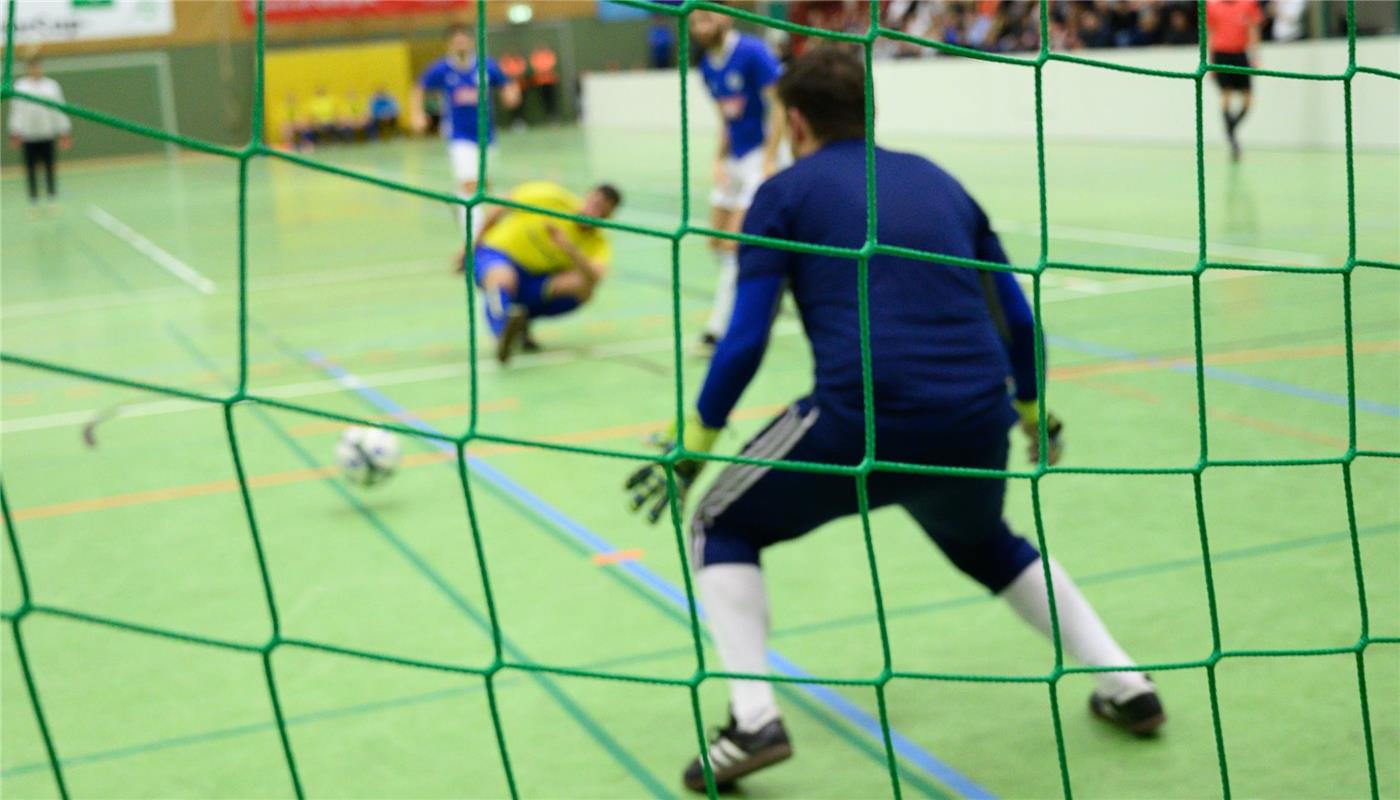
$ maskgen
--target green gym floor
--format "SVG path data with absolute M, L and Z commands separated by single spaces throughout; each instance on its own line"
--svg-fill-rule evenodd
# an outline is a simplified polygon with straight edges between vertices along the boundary
M 259 654 L 213 644 L 264 645 L 273 631 L 221 409 L 6 363 L 3 368 L 4 489 L 35 606 L 19 627 L 68 790 L 75 797 L 282 797 L 293 793 Z M 455 463 L 429 441 L 402 436 L 406 466 L 388 484 L 358 491 L 328 467 L 341 422 L 245 403 L 231 412 L 284 639 L 344 648 L 346 654 L 284 643 L 269 659 L 303 791 L 310 797 L 497 797 L 508 793 L 482 678 L 354 655 L 380 652 L 406 661 L 486 667 L 494 653 L 482 577 Z M 266 158 L 251 165 L 248 215 L 250 392 L 339 414 L 416 421 L 456 435 L 469 421 L 468 325 L 478 318 L 449 262 L 458 242 L 449 206 Z M 212 157 L 65 166 L 62 209 L 33 218 L 12 172 L 3 180 L 3 352 L 206 394 L 227 395 L 237 374 L 237 163 Z M 629 460 L 476 441 L 469 481 L 506 661 L 685 680 L 695 669 L 676 538 L 629 515 L 620 489 Z M 1361 456 L 1350 471 L 1365 596 L 1359 598 L 1341 466 L 1211 466 L 1200 479 L 1222 650 L 1349 648 L 1361 638 L 1363 604 L 1373 638 L 1400 635 L 1400 459 Z M 1192 467 L 1200 455 L 1190 279 L 1055 269 L 1042 279 L 1052 408 L 1067 422 L 1067 467 Z M 577 446 L 644 452 L 643 438 L 674 414 L 669 241 L 615 233 L 616 267 L 592 305 L 536 329 L 544 352 L 478 368 L 479 432 Z M 1212 270 L 1200 283 L 1209 458 L 1232 461 L 1339 458 L 1349 450 L 1343 280 L 1338 276 Z M 1140 663 L 1199 661 L 1212 654 L 1212 626 L 1191 475 L 1052 474 L 1040 484 L 1045 538 Z M 698 750 L 686 687 L 506 669 L 494 678 L 501 721 L 518 790 L 525 798 L 680 796 L 679 771 Z M 1224 658 L 1215 671 L 1230 789 L 1237 797 L 1359 797 L 1371 795 L 1355 655 Z M 905 796 L 1058 797 L 1062 782 L 1047 684 L 897 678 L 886 689 Z M 1196 263 L 1195 157 L 1189 148 L 1050 143 L 1047 149 L 1050 258 L 1063 262 L 1180 269 Z M 896 671 L 1037 676 L 1053 669 L 1053 649 L 948 564 L 898 509 L 870 517 Z M 1237 167 L 1216 149 L 1206 152 L 1208 241 L 1212 261 L 1310 267 L 1345 263 L 1348 233 L 1345 158 L 1338 152 L 1249 151 Z M 1089 677 L 1069 675 L 1057 684 L 1066 761 L 1076 797 L 1213 797 L 1222 791 L 1206 669 L 1155 671 L 1171 720 L 1156 741 L 1133 741 L 1088 716 Z M 765 556 L 781 668 L 829 678 L 875 677 L 883 665 L 861 525 L 851 518 Z M 671 229 L 680 217 L 678 144 L 671 136 L 558 129 L 503 134 L 494 185 L 547 177 L 580 189 L 607 178 L 627 193 L 619 220 Z M 878 713 L 873 688 L 785 686 L 779 694 L 798 757 L 742 784 L 750 798 L 889 796 L 883 742 L 860 725 Z M 1358 450 L 1400 451 L 1400 272 L 1358 267 L 1350 281 Z M 1034 264 L 1039 249 L 1034 147 L 1013 142 L 894 141 L 940 160 L 985 204 L 1016 263 Z M 10 798 L 57 795 L 7 624 L 3 647 L 3 793 Z M 789 313 L 720 447 L 727 454 L 810 382 L 810 355 Z M 1400 263 L 1400 156 L 1356 153 L 1357 257 Z M 1400 797 L 1400 644 L 1374 643 L 1363 653 L 1380 796 Z M 422 140 L 319 150 L 317 160 L 445 191 L 451 189 L 441 144 Z M 703 324 L 715 271 L 701 237 L 681 242 L 680 321 L 687 345 Z M 1034 534 L 1028 481 L 1012 482 L 1007 513 L 1019 531 Z M 695 142 L 691 210 L 704 215 L 710 141 Z M 725 687 L 715 678 L 699 687 L 705 727 L 723 723 Z M 22 587 L 6 550 L 3 609 L 20 609 Z M 92 623 L 83 614 L 184 634 L 196 641 Z M 706 364 L 686 354 L 683 379 L 688 404 Z M 82 425 L 115 409 L 85 447 Z

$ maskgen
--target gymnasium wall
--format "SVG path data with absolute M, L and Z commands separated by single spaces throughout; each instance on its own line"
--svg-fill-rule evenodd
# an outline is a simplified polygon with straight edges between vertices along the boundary
M 1029 68 L 958 58 L 876 62 L 877 131 L 883 135 L 1032 140 L 1035 134 L 1033 71 Z M 1194 83 L 1189 80 L 1150 77 L 1053 61 L 1044 68 L 1043 100 L 1046 137 L 1063 140 L 1190 144 L 1194 142 Z M 1255 77 L 1255 105 L 1244 135 L 1250 145 L 1287 148 L 1341 148 L 1344 142 L 1343 88 L 1339 81 L 1305 81 Z M 674 73 L 641 72 L 621 74 L 590 74 L 583 81 L 585 127 L 677 132 L 679 128 L 679 85 Z M 1400 147 L 1400 81 L 1361 74 L 1353 80 L 1354 142 L 1358 148 L 1395 150 Z M 1261 46 L 1261 67 L 1288 71 L 1341 73 L 1347 66 L 1347 49 L 1344 39 Z M 1188 71 L 1195 68 L 1198 53 L 1194 46 L 1090 52 L 1093 58 L 1141 67 Z M 1357 63 L 1400 72 L 1400 36 L 1358 39 Z M 691 132 L 712 133 L 717 119 L 702 85 L 692 73 L 688 89 Z M 1222 142 L 1218 93 L 1211 81 L 1204 92 L 1206 142 Z
M 251 120 L 254 45 L 232 3 L 178 2 L 176 35 L 163 38 L 47 45 L 42 51 L 48 71 L 61 83 L 69 102 L 136 122 L 219 143 L 237 145 L 246 141 Z M 525 53 L 540 42 L 548 43 L 560 55 L 562 113 L 570 119 L 577 109 L 574 87 L 582 71 L 638 68 L 646 61 L 646 22 L 603 22 L 593 18 L 562 16 L 562 10 L 594 12 L 592 3 L 536 3 L 537 20 L 525 26 L 493 25 L 488 29 L 488 52 L 494 57 L 511 50 Z M 409 51 L 409 69 L 415 76 L 428 62 L 442 56 L 445 25 L 464 16 L 461 12 L 398 18 L 342 21 L 334 24 L 292 24 L 269 30 L 268 56 L 304 48 L 363 43 L 402 43 Z M 159 153 L 164 144 L 75 118 L 73 158 L 106 157 Z M 162 95 L 158 62 L 168 64 L 168 94 Z M 539 117 L 538 99 L 530 97 L 527 117 Z M 8 117 L 8 102 L 0 113 L 0 125 Z M 13 154 L 5 153 L 7 167 Z

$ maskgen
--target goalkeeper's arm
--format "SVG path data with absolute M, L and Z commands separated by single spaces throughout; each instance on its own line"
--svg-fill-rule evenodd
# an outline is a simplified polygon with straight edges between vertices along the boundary
M 1011 368 L 1011 375 L 1014 385 L 1014 404 L 1020 418 L 1020 426 L 1030 441 L 1030 460 L 1039 461 L 1039 388 L 1037 384 L 1036 333 L 1032 311 L 1012 272 L 995 272 L 991 286 L 994 296 L 988 298 L 1003 334 L 1003 342 Z M 979 207 L 979 232 L 976 256 L 982 260 L 1005 264 L 1010 264 L 997 236 Z M 1059 419 L 1046 410 L 1047 462 L 1052 465 L 1058 461 L 1063 449 L 1062 432 L 1063 426 Z
M 784 278 L 778 274 L 764 274 L 748 277 L 742 275 L 737 284 L 735 304 L 729 327 L 716 349 L 697 403 L 696 412 L 686 421 L 684 449 L 690 452 L 708 452 L 743 392 L 756 373 L 768 345 L 772 323 L 781 299 Z M 632 474 L 626 484 L 634 511 L 650 504 L 646 515 L 651 522 L 656 522 L 667 508 L 666 474 L 658 462 L 643 467 Z M 684 459 L 674 464 L 678 501 L 683 502 L 686 494 L 705 464 L 701 460 Z M 673 429 L 670 436 L 658 443 L 667 451 L 674 449 L 676 443 Z

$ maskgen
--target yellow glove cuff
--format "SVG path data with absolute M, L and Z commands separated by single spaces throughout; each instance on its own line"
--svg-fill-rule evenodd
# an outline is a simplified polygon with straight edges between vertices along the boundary
M 1039 411 L 1039 404 L 1038 400 L 1019 400 L 1013 400 L 1013 405 L 1023 424 L 1031 426 L 1038 425 Z
M 694 452 L 710 452 L 723 429 L 706 427 L 697 413 L 693 412 L 687 418 L 685 428 L 685 437 L 684 446 L 686 450 Z

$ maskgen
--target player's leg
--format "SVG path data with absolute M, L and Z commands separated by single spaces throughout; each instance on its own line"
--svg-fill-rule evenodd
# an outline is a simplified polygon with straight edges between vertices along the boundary
M 958 568 L 1007 601 L 1019 616 L 1048 638 L 1053 636 L 1045 571 L 1049 564 L 1063 651 L 1080 664 L 1097 667 L 1125 667 L 1122 671 L 1094 673 L 1099 687 L 1089 701 L 1093 712 L 1137 734 L 1150 734 L 1166 720 L 1152 683 L 1119 645 L 1070 576 L 1053 558 L 1043 561 L 1040 553 L 1024 538 L 1013 533 L 1003 518 L 1005 479 L 938 476 L 919 477 L 876 474 L 870 479 L 872 499 L 883 493 L 882 481 L 904 483 L 903 505 Z M 1005 469 L 1008 445 L 1003 441 L 978 451 L 966 451 L 940 462 L 987 469 Z
M 511 317 L 506 330 L 507 347 L 513 347 L 517 339 L 525 353 L 537 352 L 541 346 L 531 337 L 530 324 L 534 319 L 559 316 L 573 312 L 590 300 L 599 282 L 588 278 L 577 271 L 573 271 L 549 276 L 523 274 L 516 297 L 516 309 L 508 313 L 520 318 Z
M 725 161 L 725 182 L 714 189 L 711 195 L 711 227 L 716 230 L 734 233 L 740 232 L 747 208 L 762 181 L 762 153 L 756 150 L 739 159 L 729 158 Z M 718 274 L 712 310 L 700 342 L 700 352 L 710 354 L 727 329 L 734 305 L 738 268 L 738 243 L 728 239 L 712 238 L 709 243 L 718 268 Z
M 691 525 L 691 556 L 698 589 L 721 666 L 728 672 L 767 674 L 768 603 L 758 555 L 765 546 L 801 536 L 828 521 L 857 512 L 855 481 L 848 477 L 732 464 L 719 475 L 696 508 Z M 791 756 L 792 746 L 782 722 L 770 681 L 734 678 L 730 682 L 730 720 L 711 743 L 708 753 L 717 784 L 723 785 Z M 791 406 L 748 443 L 741 454 L 753 458 L 851 464 L 858 463 L 864 448 L 859 430 L 844 431 L 824 422 L 809 398 Z M 693 791 L 705 791 L 702 763 L 697 756 L 684 772 L 684 784 Z
M 538 301 L 530 304 L 531 317 L 544 317 L 557 316 L 570 313 L 591 300 L 600 282 L 575 270 L 553 275 L 543 284 Z
M 715 293 L 711 311 L 701 338 L 700 347 L 701 352 L 708 355 L 723 336 L 728 326 L 735 300 L 738 267 L 737 262 L 737 243 L 729 239 L 711 238 L 709 245 L 718 268 Z M 714 230 L 737 232 L 741 229 L 744 214 L 744 210 L 715 206 L 712 209 L 710 224 Z
M 50 204 L 56 203 L 57 199 L 56 168 L 56 157 L 57 149 L 55 140 L 49 140 L 40 143 L 44 145 L 41 154 L 45 172 L 45 182 L 47 193 L 47 198 Z
M 38 142 L 24 141 L 22 145 L 22 149 L 26 178 L 28 197 L 31 205 L 36 205 L 39 201 L 37 171 L 39 160 L 39 153 Z
M 453 139 L 448 142 L 449 157 L 457 187 L 457 196 L 464 200 L 473 196 L 478 188 L 480 150 L 475 142 Z M 469 216 L 473 243 L 476 239 L 484 222 L 484 215 L 479 207 L 470 209 L 470 214 L 465 206 L 458 206 L 457 211 L 458 222 L 465 232 Z
M 1237 110 L 1234 115 L 1234 132 L 1233 137 L 1234 145 L 1233 156 L 1237 162 L 1241 155 L 1241 149 L 1238 137 L 1238 130 L 1249 111 L 1252 104 L 1252 76 L 1246 75 L 1238 76 L 1240 88 L 1238 92 L 1240 102 Z
M 503 362 L 509 359 L 513 339 L 520 333 L 520 322 L 511 324 L 512 316 L 523 318 L 523 311 L 518 309 L 516 301 L 520 291 L 524 273 L 505 254 L 491 248 L 482 246 L 476 248 L 473 254 L 473 268 L 474 278 L 481 292 L 484 313 L 493 336 L 497 339 L 497 356 Z

